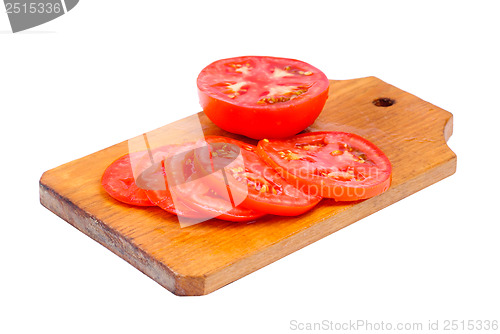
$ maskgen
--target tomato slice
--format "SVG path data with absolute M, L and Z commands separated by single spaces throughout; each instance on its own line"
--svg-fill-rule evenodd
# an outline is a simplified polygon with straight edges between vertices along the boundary
M 189 218 L 205 220 L 215 217 L 223 220 L 234 221 L 249 221 L 254 220 L 266 214 L 240 206 L 227 207 L 227 201 L 201 182 L 192 182 L 198 177 L 193 162 L 194 150 L 204 144 L 198 143 L 188 143 L 180 146 L 165 146 L 153 150 L 150 156 L 145 156 L 139 164 L 138 169 L 143 170 L 137 181 L 138 185 L 144 189 L 151 202 L 170 213 Z M 176 187 L 169 187 L 167 179 L 174 183 Z
M 294 137 L 282 140 L 261 140 L 258 144 L 257 152 L 267 163 L 275 168 L 285 179 L 307 192 L 340 201 L 352 201 L 369 198 L 384 192 L 389 188 L 391 181 L 392 167 L 388 158 L 377 146 L 356 134 L 340 132 L 314 132 L 301 134 Z
M 174 193 L 173 195 L 180 199 L 188 206 L 200 214 L 204 214 L 208 217 L 215 217 L 219 219 L 237 222 L 244 221 L 252 221 L 265 215 L 265 213 L 250 209 L 242 205 L 236 205 L 225 188 L 219 192 L 209 185 L 203 178 L 206 174 L 200 172 L 194 164 L 194 152 L 197 150 L 189 150 L 171 157 L 167 162 L 166 168 L 170 168 L 169 173 L 169 180 L 177 183 L 174 188 L 170 188 Z
M 143 188 L 147 196 L 153 204 L 170 213 L 188 218 L 202 218 L 206 216 L 192 209 L 181 201 L 177 201 L 175 204 L 166 181 L 166 175 L 163 161 L 159 161 L 139 175 L 137 182 L 140 187 Z
M 194 147 L 193 142 L 181 145 L 167 145 L 153 149 L 148 154 L 143 156 L 141 160 L 138 160 L 137 167 L 138 172 L 137 182 L 138 186 L 143 189 L 146 195 L 153 204 L 170 213 L 187 218 L 201 219 L 207 216 L 192 209 L 183 202 L 179 201 L 174 202 L 173 198 L 168 186 L 164 163 L 165 159 L 179 152 L 188 150 Z
M 253 209 L 271 214 L 293 216 L 301 214 L 311 209 L 320 201 L 322 197 L 307 194 L 290 184 L 260 158 L 255 152 L 255 146 L 233 139 L 215 136 L 211 136 L 204 139 L 209 143 L 211 155 L 203 154 L 198 150 L 194 160 L 197 166 L 211 176 L 212 184 L 216 191 L 231 191 L 233 197 L 244 197 L 243 205 Z M 231 164 L 237 151 L 241 152 L 244 161 L 236 160 Z M 225 170 L 225 176 L 210 171 Z M 235 150 L 236 146 L 240 150 Z
M 119 158 L 107 167 L 102 176 L 101 183 L 106 192 L 115 199 L 124 203 L 139 206 L 152 206 L 154 205 L 149 199 L 144 191 L 138 187 L 135 181 L 133 171 L 131 165 L 131 155 L 133 159 L 138 159 L 146 154 L 143 152 L 134 152 L 136 153 L 127 154 Z
M 311 65 L 295 59 L 255 56 L 240 57 L 218 60 L 205 67 L 198 76 L 197 83 L 201 106 L 209 119 L 224 130 L 257 139 L 268 138 L 281 138 L 291 136 L 303 130 L 314 122 L 321 112 L 328 96 L 329 82 L 325 74 Z

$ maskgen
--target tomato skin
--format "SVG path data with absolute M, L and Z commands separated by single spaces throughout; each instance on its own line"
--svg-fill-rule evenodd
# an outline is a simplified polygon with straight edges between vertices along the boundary
M 191 218 L 198 219 L 206 216 L 192 209 L 188 206 L 181 202 L 177 202 L 175 206 L 170 192 L 166 191 L 147 191 L 148 198 L 157 206 L 162 209 L 170 213 L 175 215 L 180 216 L 187 218 Z
M 200 74 L 197 81 L 199 100 L 204 112 L 211 121 L 224 130 L 256 139 L 271 138 L 282 138 L 294 135 L 311 125 L 320 114 L 328 98 L 329 82 L 326 76 L 318 69 L 306 63 L 293 59 L 270 57 L 246 56 L 219 60 L 207 66 Z M 284 85 L 301 80 L 309 80 L 308 84 L 312 87 L 307 93 L 298 96 L 285 102 L 278 102 L 273 104 L 240 102 L 241 97 L 231 99 L 224 96 L 210 86 L 206 77 L 211 76 L 216 78 L 212 80 L 220 79 L 213 72 L 220 71 L 221 63 L 233 62 L 243 62 L 248 61 L 254 61 L 264 67 L 270 63 L 277 66 L 289 64 L 303 67 L 313 73 L 311 77 L 279 79 L 278 86 Z M 256 75 L 257 86 L 265 87 L 267 79 Z M 228 79 L 236 80 L 233 76 Z
M 351 133 L 335 132 L 314 132 L 301 134 L 284 140 L 263 140 L 259 142 L 256 151 L 263 160 L 272 167 L 289 182 L 310 193 L 320 195 L 326 198 L 332 198 L 338 201 L 355 201 L 370 198 L 384 192 L 390 187 L 392 175 L 392 166 L 389 160 L 377 146 L 360 136 Z M 368 176 L 365 182 L 361 181 L 355 182 L 347 180 L 343 181 L 332 180 L 326 176 L 312 175 L 310 171 L 314 163 L 306 163 L 303 169 L 298 162 L 293 169 L 292 163 L 284 162 L 276 152 L 276 148 L 290 147 L 291 149 L 301 143 L 323 142 L 326 151 L 336 141 L 345 142 L 361 152 L 372 162 L 374 166 L 359 166 L 355 167 Z M 308 156 L 317 159 L 320 154 Z M 323 157 L 330 157 L 323 152 Z

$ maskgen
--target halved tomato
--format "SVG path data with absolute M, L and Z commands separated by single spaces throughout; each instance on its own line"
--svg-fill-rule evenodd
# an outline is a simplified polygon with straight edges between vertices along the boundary
M 313 123 L 320 114 L 328 96 L 329 82 L 325 74 L 313 66 L 298 60 L 283 58 L 255 56 L 245 56 L 219 60 L 205 67 L 198 76 L 197 83 L 201 106 L 210 120 L 223 129 L 230 132 L 244 135 L 255 139 L 287 137 L 298 133 Z
M 212 136 L 205 138 L 210 147 L 211 154 L 202 154 L 202 151 L 196 151 L 195 162 L 199 169 L 211 177 L 212 185 L 216 191 L 221 192 L 229 191 L 234 198 L 244 198 L 242 204 L 247 207 L 271 214 L 293 216 L 301 214 L 309 210 L 319 203 L 322 197 L 307 194 L 290 184 L 260 158 L 255 152 L 256 147 L 237 140 L 224 137 Z M 244 159 L 240 160 L 235 159 L 236 154 L 241 154 Z M 213 173 L 219 170 L 225 173 Z
M 340 132 L 313 132 L 301 134 L 284 140 L 261 140 L 258 144 L 257 152 L 262 158 L 288 181 L 308 193 L 342 201 L 352 201 L 369 198 L 384 192 L 389 188 L 391 181 L 392 167 L 388 158 L 377 146 L 356 134 Z
M 135 182 L 134 175 L 131 164 L 131 159 L 138 159 L 146 154 L 144 152 L 134 152 L 136 153 L 127 154 L 119 158 L 109 165 L 104 172 L 101 179 L 101 183 L 106 192 L 112 197 L 121 202 L 133 205 L 142 206 L 152 206 L 154 205 L 147 196 L 144 190 L 140 189 Z

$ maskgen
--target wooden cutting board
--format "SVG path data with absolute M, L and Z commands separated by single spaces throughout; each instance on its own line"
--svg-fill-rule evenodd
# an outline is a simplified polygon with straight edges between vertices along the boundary
M 373 142 L 385 152 L 393 164 L 393 180 L 389 191 L 373 198 L 355 203 L 336 203 L 332 200 L 324 200 L 313 210 L 298 217 L 266 216 L 253 223 L 230 223 L 215 219 L 181 229 L 176 217 L 158 208 L 139 208 L 117 202 L 106 194 L 100 184 L 101 174 L 111 162 L 128 152 L 128 142 L 123 142 L 45 172 L 40 179 L 40 200 L 44 206 L 128 262 L 176 295 L 200 295 L 207 294 L 365 217 L 454 173 L 456 169 L 456 156 L 445 143 L 452 133 L 452 114 L 374 77 L 331 82 L 330 95 L 321 115 L 308 131 L 344 131 L 357 133 Z M 169 125 L 169 132 L 161 128 L 148 133 L 154 138 L 155 134 L 167 135 L 171 139 L 182 141 L 183 135 L 200 126 L 206 135 L 222 135 L 252 141 L 223 131 L 210 122 L 202 112 Z

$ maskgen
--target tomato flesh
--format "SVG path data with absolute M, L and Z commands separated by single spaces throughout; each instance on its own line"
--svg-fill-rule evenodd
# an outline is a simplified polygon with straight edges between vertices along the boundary
M 136 153 L 127 154 L 119 158 L 107 167 L 101 179 L 101 183 L 106 192 L 115 199 L 121 202 L 128 204 L 140 206 L 152 206 L 154 205 L 147 196 L 144 190 L 139 188 L 135 182 L 134 175 L 131 164 L 131 158 L 136 159 L 141 157 L 146 153 L 142 152 L 134 152 Z
M 200 173 L 194 163 L 194 154 L 195 150 L 189 150 L 180 154 L 179 153 L 167 160 L 166 168 L 169 168 L 169 180 L 175 182 L 175 188 L 171 188 L 177 198 L 179 198 L 189 207 L 199 213 L 207 217 L 215 217 L 219 219 L 231 221 L 250 221 L 262 217 L 265 213 L 250 209 L 242 205 L 237 205 L 227 196 L 227 192 L 223 191 L 218 192 L 214 189 L 201 178 L 206 175 Z
M 247 136 L 255 139 L 270 138 L 281 138 L 293 135 L 303 130 L 314 122 L 322 110 L 328 96 L 329 81 L 323 72 L 309 64 L 298 60 L 284 58 L 253 56 L 246 56 L 219 60 L 205 67 L 199 75 L 197 81 L 200 103 L 206 115 L 217 125 L 227 131 Z
M 211 155 L 195 154 L 195 163 L 203 170 L 220 170 L 225 166 L 226 179 L 222 178 L 220 173 L 210 173 L 212 185 L 216 190 L 223 191 L 227 189 L 236 197 L 244 198 L 242 205 L 253 209 L 271 214 L 293 216 L 301 214 L 311 209 L 321 200 L 321 196 L 311 196 L 298 189 L 284 179 L 272 168 L 265 163 L 255 152 L 256 147 L 252 145 L 236 140 L 223 137 L 212 136 L 204 138 L 210 144 Z M 227 163 L 225 160 L 232 158 L 231 151 L 232 146 L 239 146 L 243 159 L 234 164 Z
M 388 190 L 391 181 L 392 169 L 390 161 L 379 148 L 367 140 L 355 134 L 340 132 L 315 132 L 301 134 L 294 137 L 282 140 L 261 140 L 258 144 L 257 153 L 271 166 L 291 183 L 308 193 L 342 201 L 353 201 L 369 198 Z
M 221 196 L 214 192 L 201 182 L 191 182 L 198 177 L 193 161 L 193 153 L 196 148 L 200 147 L 201 143 L 189 143 L 175 147 L 168 146 L 153 150 L 151 157 L 145 157 L 139 168 L 144 169 L 138 179 L 138 185 L 144 188 L 147 195 L 151 202 L 163 209 L 171 213 L 188 218 L 207 220 L 213 217 L 224 220 L 233 221 L 249 221 L 254 220 L 266 214 L 240 206 L 228 207 L 223 205 L 229 203 Z M 168 179 L 174 184 L 169 185 Z M 148 168 L 143 167 L 148 164 Z

